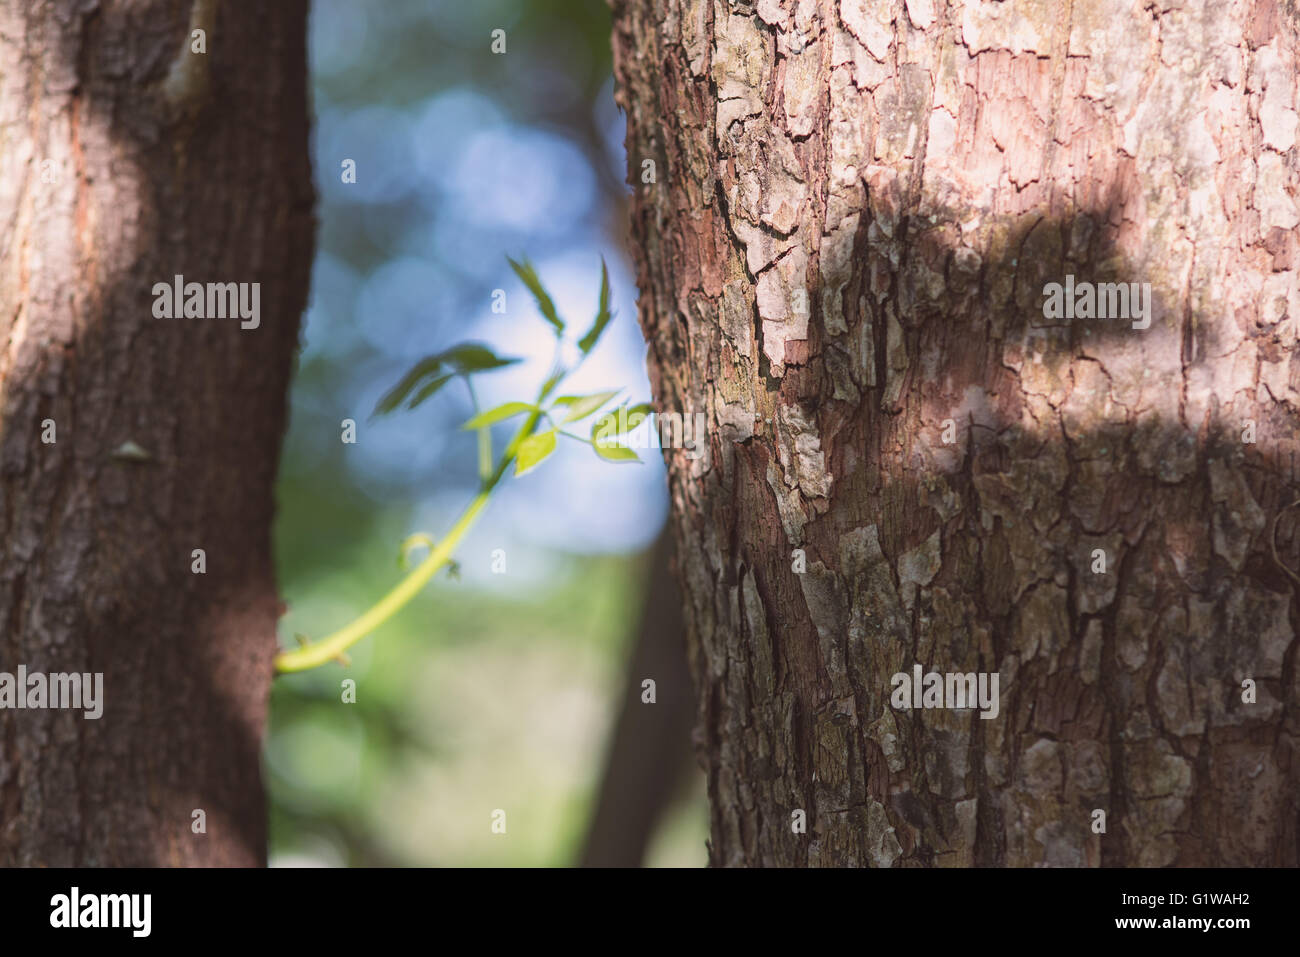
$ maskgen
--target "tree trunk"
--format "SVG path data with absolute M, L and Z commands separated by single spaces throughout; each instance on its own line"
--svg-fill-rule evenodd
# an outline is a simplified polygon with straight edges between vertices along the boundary
M 690 674 L 685 657 L 684 626 L 679 591 L 670 569 L 671 540 L 665 531 L 653 548 L 640 624 L 625 669 L 619 713 L 614 725 L 591 819 L 579 861 L 579 866 L 633 868 L 643 866 L 649 844 L 691 769 L 691 728 L 695 713 Z M 645 702 L 643 683 L 647 679 L 655 680 L 655 702 Z
M 624 0 L 616 3 L 615 64 L 628 130 L 640 311 L 659 408 L 708 415 L 709 454 L 666 451 L 712 815 L 711 861 L 716 865 L 1294 865 L 1300 863 L 1296 571 L 1300 558 L 1293 462 L 1300 361 L 1292 359 L 1300 310 L 1300 150 L 1297 145 L 1300 15 L 1293 0 L 1042 3 L 924 0 Z M 894 675 L 925 671 L 999 675 L 1000 712 L 894 707 Z M 1047 283 L 1150 282 L 1151 321 L 1049 318 Z
M 272 486 L 285 419 L 285 392 L 309 275 L 313 231 L 305 52 L 305 1 L 247 4 L 169 0 L 20 0 L 0 8 L 0 410 L 0 672 L 103 673 L 102 716 L 93 720 L 78 710 L 0 710 L 0 865 L 257 865 L 265 862 L 265 809 L 258 765 L 279 613 L 271 559 Z M 171 284 L 178 274 L 188 283 L 260 283 L 260 324 L 235 318 L 155 318 L 155 283 Z

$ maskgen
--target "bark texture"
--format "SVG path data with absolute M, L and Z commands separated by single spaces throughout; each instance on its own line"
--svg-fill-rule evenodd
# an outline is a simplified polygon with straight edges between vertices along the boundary
M 313 234 L 303 0 L 258 4 L 163 0 L 17 0 L 0 5 L 0 256 L 0 671 L 104 672 L 104 712 L 99 721 L 61 710 L 0 710 L 0 865 L 256 865 L 265 861 L 265 809 L 258 766 L 278 614 L 270 548 L 272 486 L 285 419 L 285 391 L 307 288 Z M 238 319 L 154 319 L 152 286 L 179 274 L 194 282 L 260 282 L 261 327 L 243 330 Z M 192 573 L 193 549 L 206 551 L 206 574 Z M 130 441 L 149 458 L 112 454 Z M 206 814 L 206 833 L 193 833 L 193 810 Z M 203 30 L 206 53 L 193 53 L 193 30 Z M 42 442 L 46 419 L 55 423 L 54 444 Z
M 1300 365 L 1294 354 L 1300 310 L 1300 150 L 1297 146 L 1300 15 L 1294 0 L 1094 0 L 1047 4 L 1036 0 L 616 0 L 614 40 L 620 103 L 626 109 L 641 317 L 660 409 L 707 413 L 713 436 L 705 458 L 666 451 L 712 815 L 711 862 L 717 865 L 1293 865 L 1300 863 L 1296 567 L 1294 446 Z M 1044 283 L 1077 280 L 1152 283 L 1152 324 L 1044 318 Z M 924 670 L 1000 674 L 1000 715 L 991 721 L 970 710 L 895 710 L 890 676 Z M 807 811 L 807 834 L 792 829 L 793 810 Z M 1257 701 L 1243 701 L 1243 680 L 1257 683 Z

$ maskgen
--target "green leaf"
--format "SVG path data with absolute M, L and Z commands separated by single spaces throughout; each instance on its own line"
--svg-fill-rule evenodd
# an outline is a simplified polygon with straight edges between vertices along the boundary
M 436 376 L 441 369 L 442 360 L 438 355 L 420 360 L 393 389 L 384 395 L 376 405 L 374 415 L 385 414 L 392 411 L 400 405 L 414 389 L 427 379 Z
M 602 274 L 599 305 L 597 314 L 592 326 L 579 342 L 579 347 L 583 354 L 587 354 L 593 349 L 607 325 L 613 319 L 614 313 L 609 309 L 610 289 L 607 267 L 602 256 Z
M 394 388 L 384 395 L 377 404 L 374 414 L 379 415 L 391 412 L 403 403 L 412 393 L 416 393 L 408 408 L 413 408 L 431 396 L 454 376 L 496 369 L 516 363 L 521 359 L 499 357 L 488 347 L 479 343 L 463 343 L 443 352 L 419 360 Z
M 407 406 L 408 409 L 414 409 L 434 394 L 453 378 L 452 374 L 448 373 L 437 378 L 430 382 L 418 391 L 411 399 Z
M 516 454 L 516 476 L 520 476 L 533 469 L 549 456 L 556 448 L 556 434 L 554 430 L 550 430 L 533 435 L 521 442 Z
M 461 427 L 465 430 L 475 430 L 487 427 L 525 412 L 535 411 L 537 406 L 527 403 L 517 402 L 508 402 L 490 410 L 485 411 L 473 417 Z
M 510 365 L 522 361 L 517 358 L 499 357 L 488 347 L 479 343 L 463 343 L 439 355 L 457 373 L 463 374 L 481 371 L 487 371 Z
M 516 274 L 533 295 L 542 314 L 555 328 L 557 335 L 562 334 L 564 330 L 564 323 L 558 316 L 553 302 L 541 283 L 534 268 L 527 259 L 520 263 L 511 258 L 507 257 L 511 267 Z
M 647 417 L 654 409 L 647 403 L 640 403 L 630 407 L 624 407 L 606 412 L 592 423 L 591 437 L 593 442 L 600 441 L 597 435 L 606 440 L 633 431 L 645 422 Z
M 640 463 L 641 461 L 637 453 L 631 449 L 621 445 L 593 443 L 593 447 L 598 455 L 603 459 L 614 462 L 629 462 L 634 461 Z
M 561 424 L 577 421 L 590 415 L 618 394 L 617 390 L 584 396 L 566 396 L 557 398 L 554 404 L 567 406 L 568 412 Z

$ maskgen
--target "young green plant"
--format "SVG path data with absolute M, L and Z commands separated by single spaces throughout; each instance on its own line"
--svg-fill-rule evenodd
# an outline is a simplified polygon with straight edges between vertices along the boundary
M 551 370 L 532 401 L 512 401 L 481 411 L 471 377 L 511 365 L 521 360 L 500 357 L 482 343 L 465 343 L 421 360 L 377 403 L 375 415 L 388 415 L 404 405 L 407 410 L 416 408 L 456 378 L 465 380 L 475 414 L 461 428 L 476 432 L 480 483 L 478 491 L 441 541 L 422 533 L 410 536 L 400 547 L 403 566 L 416 548 L 428 548 L 428 554 L 389 593 L 349 625 L 315 642 L 299 636 L 300 647 L 281 651 L 274 661 L 277 673 L 301 672 L 334 661 L 347 664 L 346 651 L 397 613 L 448 563 L 455 567 L 452 555 L 513 466 L 516 478 L 534 470 L 555 451 L 560 436 L 590 445 L 598 456 L 609 462 L 640 462 L 636 452 L 619 443 L 618 437 L 636 427 L 649 411 L 649 405 L 622 406 L 592 422 L 589 439 L 567 430 L 604 409 L 620 390 L 583 395 L 554 394 L 592 351 L 612 318 L 608 272 L 602 258 L 599 304 L 594 322 L 578 342 L 578 359 L 568 368 L 562 358 L 566 325 L 529 261 L 507 261 L 532 295 L 542 315 L 555 333 L 555 350 Z M 494 463 L 491 427 L 519 417 L 523 420 Z

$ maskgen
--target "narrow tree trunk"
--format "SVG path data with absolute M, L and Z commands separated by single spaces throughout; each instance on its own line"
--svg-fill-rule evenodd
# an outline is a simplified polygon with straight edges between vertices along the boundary
M 73 710 L 0 710 L 0 865 L 256 865 L 265 861 L 265 810 L 258 763 L 278 617 L 270 548 L 272 485 L 285 418 L 285 391 L 308 281 L 313 231 L 305 57 L 306 2 L 18 0 L 0 8 L 0 506 L 0 671 L 103 673 L 103 716 L 94 721 Z M 260 283 L 260 326 L 244 330 L 239 319 L 155 318 L 153 285 L 185 282 Z
M 691 676 L 685 658 L 684 629 L 680 593 L 670 568 L 671 540 L 665 532 L 655 544 L 649 563 L 646 601 L 626 666 L 619 713 L 614 724 L 594 809 L 579 864 L 591 867 L 642 867 L 650 842 L 691 768 L 691 730 L 695 711 Z M 655 700 L 647 703 L 643 683 L 647 679 L 655 681 Z
M 706 458 L 667 452 L 712 808 L 714 865 L 1293 865 L 1300 863 L 1296 571 L 1294 444 L 1300 368 L 1292 357 L 1300 311 L 1300 150 L 1296 147 L 1299 14 L 1290 0 L 1046 3 L 972 0 L 624 0 L 616 3 L 615 66 L 626 114 L 642 319 L 659 407 L 707 414 L 712 438 Z M 1148 329 L 1123 320 L 1045 318 L 1045 284 L 1076 281 L 1150 283 L 1154 302 Z M 1000 713 L 894 708 L 892 676 L 924 671 L 999 674 Z

